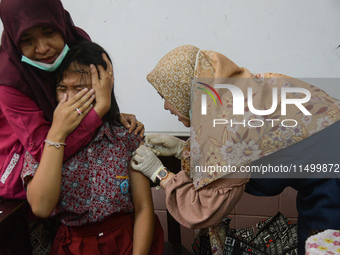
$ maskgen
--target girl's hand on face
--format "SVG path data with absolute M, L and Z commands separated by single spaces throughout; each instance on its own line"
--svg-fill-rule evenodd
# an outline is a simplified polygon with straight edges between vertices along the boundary
M 93 65 L 91 63 L 90 68 L 92 84 L 92 87 L 95 91 L 96 99 L 96 103 L 94 107 L 94 108 L 98 115 L 102 118 L 109 110 L 111 106 L 111 93 L 113 88 L 113 84 L 114 80 L 112 72 L 112 66 L 110 62 L 105 54 L 103 54 L 103 56 L 104 60 L 108 63 L 108 67 L 106 71 L 102 66 L 98 66 L 97 68 Z M 98 77 L 98 73 L 99 71 L 100 78 Z M 98 72 L 97 70 L 98 67 Z
M 111 89 L 113 89 L 114 80 L 113 69 L 112 63 L 110 61 L 105 53 L 103 53 L 102 56 L 105 61 L 107 65 L 107 66 L 106 70 L 105 70 L 107 74 L 111 79 L 111 85 L 112 85 Z
M 75 130 L 82 120 L 92 108 L 93 104 L 92 104 L 95 97 L 93 88 L 89 91 L 87 87 L 69 99 L 66 92 L 63 99 L 59 103 L 54 112 L 52 125 L 49 133 L 49 137 L 53 136 L 56 140 L 54 142 L 62 142 L 57 140 L 65 140 L 68 135 Z

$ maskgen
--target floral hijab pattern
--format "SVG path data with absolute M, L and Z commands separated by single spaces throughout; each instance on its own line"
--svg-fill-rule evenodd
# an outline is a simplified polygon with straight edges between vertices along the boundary
M 238 168 L 247 165 L 256 160 L 301 141 L 322 130 L 340 119 L 340 103 L 321 89 L 297 79 L 280 74 L 269 73 L 253 74 L 246 69 L 239 67 L 224 55 L 213 51 L 202 50 L 190 45 L 178 47 L 163 57 L 155 68 L 147 77 L 148 81 L 154 86 L 157 91 L 185 116 L 189 116 L 190 109 L 192 110 L 191 119 L 190 156 L 190 174 L 196 189 L 200 188 L 228 174 L 228 172 L 220 171 L 213 171 L 209 168 L 204 171 L 196 171 L 196 166 L 234 166 Z M 207 93 L 203 90 L 197 89 L 202 81 L 214 88 L 222 80 L 237 87 L 244 93 L 244 115 L 233 115 L 233 98 L 231 92 L 226 89 L 216 89 L 221 99 L 221 105 L 215 105 L 213 100 L 207 100 L 207 115 L 201 115 L 202 102 L 201 104 L 201 95 Z M 292 104 L 287 104 L 286 116 L 281 114 L 281 99 L 280 95 L 282 88 L 302 88 L 308 90 L 311 96 L 310 100 L 302 105 L 312 114 L 306 116 L 299 108 Z M 248 87 L 252 87 L 252 103 L 256 109 L 270 109 L 273 103 L 272 91 L 274 86 L 278 89 L 277 109 L 267 115 L 254 115 L 250 109 L 248 93 Z M 250 122 L 258 127 L 251 127 L 247 125 L 216 125 L 213 130 L 213 119 L 226 119 L 235 123 Z M 301 93 L 287 92 L 287 98 L 303 98 L 306 96 Z M 286 122 L 286 126 L 281 123 L 291 119 L 295 120 L 293 128 L 291 122 Z M 266 121 L 272 119 L 276 121 Z
M 169 103 L 183 114 L 184 116 L 189 117 L 189 113 L 191 105 L 190 101 L 191 95 L 191 82 L 194 75 L 196 56 L 199 51 L 197 47 L 189 45 L 179 47 L 165 55 L 158 63 L 156 67 L 147 75 L 147 79 L 163 98 L 165 98 Z

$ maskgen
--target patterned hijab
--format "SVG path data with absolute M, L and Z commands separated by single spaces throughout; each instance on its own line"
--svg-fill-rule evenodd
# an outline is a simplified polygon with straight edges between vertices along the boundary
M 184 116 L 189 117 L 190 106 L 191 84 L 192 79 L 194 76 L 194 72 L 196 60 L 196 56 L 199 51 L 197 47 L 189 45 L 176 48 L 167 54 L 160 60 L 155 68 L 147 75 L 147 79 L 163 98 L 165 98 L 169 103 L 183 114 Z
M 195 170 L 197 166 L 226 166 L 230 165 L 238 167 L 249 164 L 254 161 L 305 139 L 313 134 L 322 130 L 340 119 L 340 102 L 317 87 L 285 75 L 269 73 L 259 74 L 252 74 L 247 69 L 239 67 L 225 56 L 216 52 L 204 50 L 189 45 L 179 47 L 170 52 L 161 59 L 153 71 L 147 76 L 148 80 L 165 99 L 185 116 L 189 116 L 189 110 L 192 108 L 190 146 L 190 170 L 190 175 L 196 188 L 202 187 L 228 174 L 228 172 L 214 171 L 208 168 L 205 172 Z M 256 109 L 269 109 L 272 104 L 272 87 L 276 87 L 280 91 L 285 87 L 307 89 L 311 95 L 311 99 L 303 105 L 312 115 L 304 115 L 301 110 L 294 105 L 287 105 L 287 115 L 281 115 L 281 99 L 279 95 L 276 110 L 272 113 L 265 116 L 261 115 L 254 115 L 249 109 L 247 102 L 247 91 L 248 87 L 252 87 L 253 104 Z M 243 116 L 233 114 L 233 97 L 228 89 L 216 89 L 221 99 L 221 104 L 214 104 L 213 100 L 207 100 L 208 115 L 201 115 L 202 101 L 201 103 L 202 94 L 208 94 L 203 90 L 196 88 L 201 86 L 198 82 L 202 81 L 214 88 L 216 83 L 221 83 L 221 79 L 225 79 L 223 84 L 232 84 L 242 90 L 245 99 Z M 250 121 L 259 127 L 251 128 L 246 125 L 216 125 L 213 130 L 213 119 L 226 119 L 241 123 Z M 295 119 L 297 124 L 293 129 L 278 124 L 288 119 Z M 305 97 L 301 93 L 288 93 L 286 98 L 294 98 Z M 275 119 L 275 122 L 265 121 L 265 119 Z
M 90 37 L 81 29 L 74 26 L 73 22 L 69 13 L 64 9 L 60 0 L 1 0 L 0 5 L 0 15 L 4 28 L 1 39 L 0 60 L 0 85 L 5 85 L 13 87 L 22 92 L 38 103 L 44 113 L 46 118 L 51 121 L 54 109 L 56 105 L 54 93 L 52 90 L 53 74 L 38 69 L 27 64 L 21 62 L 21 58 L 22 54 L 19 47 L 20 39 L 24 32 L 32 27 L 41 26 L 50 27 L 60 31 L 64 38 L 66 44 L 70 46 L 79 41 L 89 41 Z

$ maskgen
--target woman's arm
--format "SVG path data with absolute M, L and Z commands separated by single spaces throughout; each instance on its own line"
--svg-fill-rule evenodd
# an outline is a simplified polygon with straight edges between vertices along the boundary
M 46 121 L 43 113 L 36 102 L 15 88 L 3 85 L 0 85 L 0 107 L 3 114 L 14 133 L 28 152 L 33 156 L 36 161 L 40 161 L 44 147 L 44 141 L 51 126 L 50 122 Z M 68 145 L 64 150 L 64 161 L 68 160 L 72 155 L 85 145 L 90 142 L 97 128 L 101 126 L 102 121 L 100 116 L 104 116 L 110 107 L 110 101 L 106 101 L 107 88 L 112 88 L 111 79 L 99 80 L 98 75 L 94 75 L 93 78 L 94 89 L 96 90 L 97 102 L 96 107 L 85 116 L 76 130 L 67 137 L 66 142 Z M 131 123 L 130 129 L 136 127 L 136 119 L 134 115 L 127 115 L 127 118 Z M 143 125 L 139 125 L 137 130 L 143 132 Z M 128 124 L 125 120 L 124 126 L 128 126 Z M 92 71 L 96 74 L 96 70 Z
M 165 189 L 166 199 L 166 206 L 170 214 L 182 225 L 189 228 L 207 228 L 215 225 L 228 216 L 241 198 L 244 192 L 245 186 L 249 179 L 249 174 L 243 174 L 232 173 L 229 177 L 221 178 L 200 189 L 196 190 L 192 181 L 186 173 L 185 171 L 181 171 L 176 175 L 171 173 L 169 177 L 171 177 L 161 181 L 161 186 Z
M 27 188 L 27 198 L 34 214 L 39 217 L 44 218 L 49 217 L 49 216 L 57 205 L 59 199 L 62 176 L 62 169 L 64 149 L 65 145 L 56 146 L 46 143 L 43 152 L 42 157 L 37 170 L 33 178 L 28 181 Z M 54 143 L 60 144 L 64 144 L 67 136 L 77 127 L 83 118 L 73 109 L 79 108 L 82 104 L 84 115 L 92 108 L 91 104 L 95 96 L 86 93 L 88 89 L 84 89 L 68 101 L 67 100 L 67 95 L 65 94 L 64 99 L 61 100 L 54 113 L 52 125 L 47 135 L 46 139 Z
M 43 113 L 37 104 L 31 99 L 16 89 L 11 87 L 2 85 L 0 88 L 0 100 L 1 110 L 8 122 L 11 128 L 26 150 L 39 162 L 44 148 L 44 141 L 51 126 L 51 123 L 45 120 Z M 68 145 L 65 149 L 64 160 L 66 160 L 90 141 L 95 131 L 102 123 L 102 121 L 95 110 L 91 110 L 83 119 L 78 128 L 67 137 L 66 142 Z
M 150 249 L 153 238 L 154 230 L 154 220 L 155 222 L 153 204 L 151 192 L 149 179 L 148 179 L 140 173 L 130 168 L 131 187 L 131 191 L 132 199 L 134 207 L 134 222 L 133 245 L 133 255 L 142 254 L 148 254 Z
M 165 188 L 167 209 L 176 220 L 185 227 L 194 228 L 206 228 L 217 224 L 230 213 L 243 194 L 245 186 L 249 178 L 249 173 L 234 173 L 219 179 L 200 189 L 196 189 L 192 181 L 185 171 L 180 171 L 177 175 L 171 173 L 164 179 L 160 183 L 161 187 Z M 132 167 L 151 179 L 155 183 L 156 176 L 160 170 L 164 168 L 163 164 L 151 150 L 147 147 L 142 145 L 136 150 L 136 154 L 133 158 Z

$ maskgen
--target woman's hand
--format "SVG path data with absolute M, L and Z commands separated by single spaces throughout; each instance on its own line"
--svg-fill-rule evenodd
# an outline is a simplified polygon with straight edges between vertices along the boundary
M 111 106 L 111 93 L 113 89 L 114 80 L 113 73 L 112 65 L 108 58 L 107 58 L 106 54 L 103 54 L 103 59 L 107 62 L 107 67 L 106 71 L 100 64 L 97 68 L 92 64 L 90 66 L 91 77 L 92 83 L 92 87 L 95 91 L 96 98 L 96 102 L 94 106 L 94 110 L 96 111 L 100 118 L 103 118 L 104 116 L 109 110 Z M 99 76 L 97 75 L 99 71 Z
M 155 182 L 156 176 L 161 169 L 165 167 L 162 163 L 153 152 L 149 148 L 144 145 L 142 145 L 136 150 L 136 154 L 133 156 L 131 164 L 132 168 L 139 171 L 144 175 L 151 179 L 152 182 Z
M 145 138 L 145 145 L 150 147 L 153 152 L 158 156 L 174 156 L 180 159 L 181 159 L 183 148 L 185 143 L 186 142 L 182 140 L 173 136 L 164 134 L 156 134 L 152 135 L 147 135 Z
M 124 127 L 129 129 L 129 133 L 132 133 L 134 130 L 134 134 L 137 135 L 139 134 L 141 138 L 142 136 L 143 138 L 145 130 L 144 125 L 142 122 L 137 121 L 136 116 L 133 114 L 121 113 L 120 116 L 120 120 Z
M 64 142 L 67 136 L 76 129 L 76 127 L 80 124 L 81 120 L 85 117 L 92 107 L 92 104 L 95 97 L 94 94 L 94 90 L 91 89 L 89 92 L 87 88 L 85 88 L 70 99 L 68 97 L 66 93 L 63 99 L 59 103 L 54 112 L 52 125 L 50 130 L 48 134 L 48 138 L 54 142 Z

